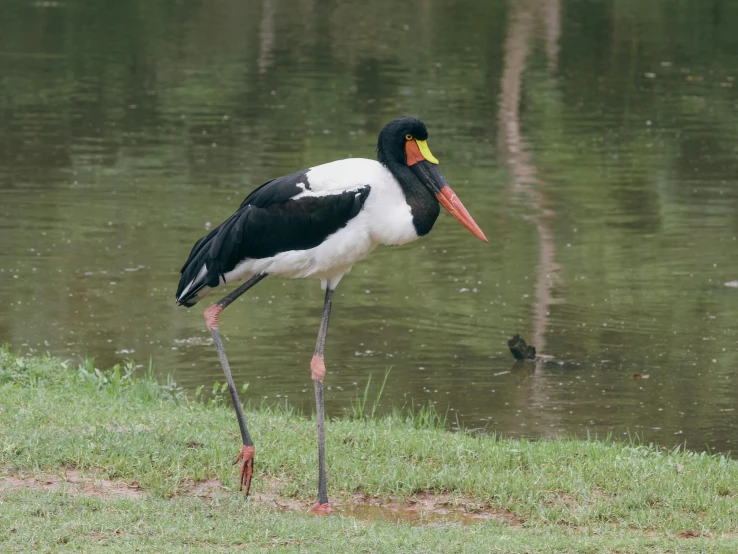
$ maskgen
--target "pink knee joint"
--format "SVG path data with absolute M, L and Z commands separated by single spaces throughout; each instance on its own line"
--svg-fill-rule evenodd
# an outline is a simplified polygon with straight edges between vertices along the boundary
M 323 382 L 325 376 L 326 370 L 324 360 L 324 356 L 320 355 L 314 355 L 311 362 L 312 379 L 317 381 Z
M 209 329 L 216 330 L 218 329 L 218 321 L 219 315 L 223 308 L 216 304 L 215 304 L 204 310 L 203 314 L 207 325 Z

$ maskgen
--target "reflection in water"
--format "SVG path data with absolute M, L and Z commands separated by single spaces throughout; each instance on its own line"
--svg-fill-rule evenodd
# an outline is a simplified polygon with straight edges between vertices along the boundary
M 526 0 L 511 2 L 507 34 L 504 46 L 505 52 L 500 94 L 498 122 L 501 147 L 513 176 L 512 189 L 529 197 L 532 210 L 524 217 L 535 223 L 539 237 L 539 256 L 535 292 L 537 300 L 533 312 L 533 330 L 531 343 L 536 347 L 539 357 L 536 363 L 537 370 L 542 367 L 543 361 L 541 355 L 546 356 L 546 332 L 548 325 L 549 310 L 552 303 L 552 289 L 558 280 L 560 268 L 555 260 L 556 248 L 551 227 L 552 220 L 555 215 L 547 189 L 549 185 L 539 177 L 539 171 L 535 166 L 527 149 L 525 138 L 521 133 L 520 114 L 522 79 L 536 23 L 541 23 L 545 41 L 550 71 L 556 70 L 558 56 L 559 20 L 560 5 L 558 0 Z
M 274 0 L 264 0 L 262 7 L 262 12 L 259 36 L 260 38 L 260 43 L 258 63 L 260 73 L 265 73 L 273 62 L 273 51 L 275 39 L 274 20 L 274 8 L 273 4 Z

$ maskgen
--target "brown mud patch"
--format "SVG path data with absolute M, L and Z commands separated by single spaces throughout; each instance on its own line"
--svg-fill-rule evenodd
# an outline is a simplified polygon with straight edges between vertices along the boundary
M 421 524 L 461 523 L 469 524 L 487 520 L 494 520 L 514 525 L 520 525 L 525 521 L 508 510 L 447 493 L 418 492 L 407 498 L 393 496 L 375 497 L 356 492 L 351 495 L 330 498 L 330 503 L 333 513 L 358 519 Z M 267 490 L 253 491 L 249 499 L 258 506 L 281 511 L 309 512 L 313 502 L 284 496 L 278 492 L 280 483 L 274 479 L 267 485 Z M 179 496 L 190 496 L 213 499 L 239 493 L 223 487 L 218 479 L 209 479 L 199 482 L 188 481 L 181 489 Z
M 471 524 L 487 520 L 494 520 L 515 526 L 524 523 L 523 519 L 508 510 L 475 501 L 456 495 L 444 493 L 419 492 L 407 498 L 389 497 L 372 497 L 357 492 L 346 502 L 337 502 L 334 509 L 340 514 L 361 519 L 377 520 L 423 524 L 438 524 L 454 522 L 464 524 Z
M 375 497 L 359 492 L 350 493 L 330 499 L 333 514 L 368 521 L 384 521 L 394 523 L 408 523 L 417 525 L 472 524 L 484 521 L 495 521 L 516 527 L 525 523 L 524 519 L 508 510 L 455 494 L 419 491 L 408 497 L 385 496 Z M 136 483 L 99 478 L 95 471 L 84 473 L 73 468 L 54 473 L 19 474 L 7 471 L 0 473 L 0 499 L 6 491 L 21 490 L 32 490 L 48 492 L 64 492 L 97 498 L 127 498 L 141 501 L 150 495 Z M 247 501 L 258 508 L 277 511 L 309 513 L 313 502 L 287 496 L 281 493 L 284 482 L 274 478 L 270 480 L 262 477 L 267 489 L 253 493 Z M 173 498 L 197 498 L 206 501 L 237 495 L 242 496 L 241 492 L 222 485 L 218 478 L 195 482 L 191 480 L 183 482 Z M 682 539 L 707 538 L 704 533 L 690 529 L 676 533 L 676 537 Z M 560 519 L 557 523 L 576 532 L 588 529 Z M 630 529 L 652 537 L 661 536 L 653 531 L 641 531 Z M 722 538 L 737 537 L 738 533 L 721 533 Z M 564 505 L 576 504 L 572 498 L 564 498 Z
M 470 524 L 492 520 L 516 526 L 525 521 L 510 511 L 456 495 L 446 493 L 418 492 L 406 498 L 393 496 L 375 497 L 356 492 L 329 499 L 334 514 L 365 520 L 437 525 L 449 523 Z M 0 474 L 0 496 L 4 491 L 24 489 L 52 492 L 62 491 L 97 498 L 119 498 L 142 499 L 148 496 L 146 491 L 136 484 L 131 484 L 121 480 L 110 480 L 97 477 L 94 473 L 84 473 L 78 470 L 69 469 L 63 472 L 28 475 Z M 262 508 L 282 511 L 309 512 L 313 502 L 289 497 L 279 493 L 280 481 L 273 480 L 267 484 L 267 490 L 252 493 L 249 501 Z M 183 483 L 174 496 L 180 498 L 214 499 L 243 494 L 223 486 L 217 478 L 196 482 L 190 480 Z
M 48 492 L 65 491 L 90 497 L 103 498 L 122 498 L 141 499 L 146 495 L 145 491 L 136 484 L 130 484 L 120 480 L 110 480 L 97 478 L 76 470 L 67 469 L 63 472 L 31 475 L 14 475 L 6 474 L 0 475 L 0 493 L 9 490 L 27 489 L 47 491 Z

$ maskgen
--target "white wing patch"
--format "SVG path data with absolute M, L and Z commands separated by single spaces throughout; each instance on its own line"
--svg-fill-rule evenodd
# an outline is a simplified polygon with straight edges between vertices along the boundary
M 205 276 L 207 273 L 207 265 L 203 264 L 202 268 L 198 273 L 195 279 L 189 282 L 182 292 L 179 296 L 180 299 L 185 297 L 189 291 L 195 284 L 200 282 Z

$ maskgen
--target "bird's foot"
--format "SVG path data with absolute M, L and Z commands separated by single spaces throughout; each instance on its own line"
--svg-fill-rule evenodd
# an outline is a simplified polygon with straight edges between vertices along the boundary
M 248 498 L 253 472 L 253 467 L 255 450 L 253 446 L 249 446 L 243 445 L 242 449 L 234 460 L 233 465 L 237 464 L 239 461 L 241 462 L 239 480 L 240 490 L 244 490 L 244 496 Z
M 331 508 L 329 503 L 315 503 L 311 508 L 310 512 L 316 515 L 327 515 L 331 513 Z

